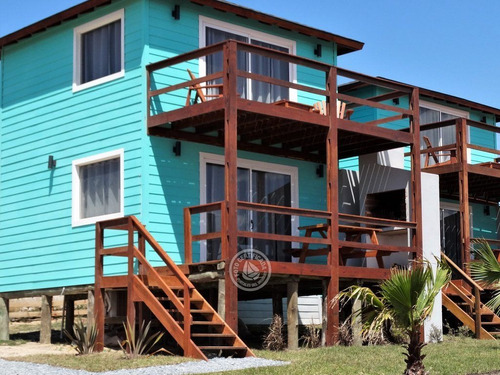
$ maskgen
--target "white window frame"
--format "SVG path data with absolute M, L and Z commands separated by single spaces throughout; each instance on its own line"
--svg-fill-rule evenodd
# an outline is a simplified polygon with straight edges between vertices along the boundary
M 291 208 L 298 208 L 299 197 L 298 174 L 298 167 L 266 162 L 256 161 L 254 160 L 238 158 L 237 163 L 238 168 L 245 168 L 250 170 L 256 170 L 265 172 L 289 175 L 291 183 Z M 200 152 L 200 205 L 206 204 L 206 196 L 207 180 L 206 176 L 207 164 L 215 164 L 224 165 L 224 155 L 215 154 Z M 299 236 L 299 218 L 296 216 L 291 216 L 291 227 L 293 236 Z M 206 241 L 201 241 L 200 246 L 200 261 L 206 261 L 207 251 Z M 205 233 L 207 228 L 206 214 L 200 214 L 200 233 Z M 292 258 L 293 263 L 299 259 Z M 251 194 L 251 185 L 250 192 Z
M 273 35 L 230 23 L 199 15 L 199 47 L 202 48 L 206 46 L 206 28 L 208 27 L 240 35 L 249 39 L 249 44 L 251 39 L 255 39 L 267 43 L 289 49 L 289 54 L 296 55 L 296 42 L 292 40 Z M 297 83 L 297 69 L 295 64 L 290 64 L 289 75 L 289 81 L 293 83 Z M 202 76 L 206 75 L 206 60 L 204 56 L 199 59 L 199 75 Z M 291 101 L 297 101 L 297 89 L 289 89 L 289 96 Z M 251 87 L 247 88 L 250 92 Z
M 74 30 L 73 57 L 73 84 L 72 86 L 73 92 L 76 92 L 107 82 L 123 77 L 125 73 L 124 33 L 125 13 L 123 8 L 119 10 L 92 21 L 77 27 Z M 120 71 L 85 83 L 81 83 L 81 50 L 82 46 L 81 39 L 82 34 L 114 22 L 120 20 L 121 22 L 121 66 Z
M 99 221 L 124 217 L 124 149 L 119 149 L 75 160 L 72 163 L 72 226 L 75 227 L 85 225 L 94 224 Z M 115 213 L 86 218 L 81 218 L 81 190 L 80 167 L 100 162 L 120 158 L 120 211 Z

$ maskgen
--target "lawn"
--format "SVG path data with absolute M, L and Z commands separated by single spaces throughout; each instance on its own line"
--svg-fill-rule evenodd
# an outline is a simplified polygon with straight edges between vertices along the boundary
M 289 366 L 274 367 L 228 372 L 223 374 L 267 374 L 284 375 L 305 374 L 309 375 L 322 374 L 349 375 L 387 375 L 402 374 L 404 367 L 403 357 L 402 353 L 405 349 L 395 344 L 385 346 L 355 347 L 335 347 L 315 349 L 302 349 L 294 351 L 274 352 L 258 350 L 254 353 L 260 357 L 291 362 Z M 470 338 L 446 337 L 444 343 L 427 345 L 424 349 L 424 353 L 428 355 L 424 362 L 431 375 L 460 375 L 482 373 L 500 370 L 500 341 L 478 341 Z M 15 359 L 48 364 L 92 371 L 99 371 L 170 364 L 182 362 L 187 359 L 180 357 L 157 356 L 134 361 L 124 360 L 119 352 L 110 352 L 88 356 L 63 355 L 19 357 Z

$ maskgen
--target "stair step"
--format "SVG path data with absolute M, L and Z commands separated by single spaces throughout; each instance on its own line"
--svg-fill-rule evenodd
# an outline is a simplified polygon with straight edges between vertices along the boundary
M 226 324 L 210 321 L 194 321 L 194 320 L 190 323 L 193 325 L 202 326 L 206 325 L 207 326 L 223 326 Z M 184 323 L 184 321 L 176 321 L 178 324 L 183 325 Z
M 210 333 L 192 333 L 192 338 L 234 338 L 236 337 L 232 334 L 228 334 Z
M 160 301 L 170 301 L 172 300 L 167 297 L 158 297 L 156 298 Z M 204 301 L 201 299 L 192 299 L 191 297 L 191 302 L 198 303 Z M 182 303 L 184 300 L 184 298 L 182 297 L 178 297 L 178 298 Z
M 500 322 L 481 322 L 481 325 L 492 326 L 500 326 Z
M 214 314 L 214 312 L 210 310 L 195 309 L 191 309 L 191 313 L 194 314 L 192 313 L 201 314 Z
M 241 346 L 199 346 L 199 349 L 204 350 L 239 350 L 237 351 L 247 350 L 247 347 Z

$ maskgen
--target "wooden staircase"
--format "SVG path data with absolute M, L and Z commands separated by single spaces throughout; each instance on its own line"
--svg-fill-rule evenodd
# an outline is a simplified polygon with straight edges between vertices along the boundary
M 245 357 L 254 355 L 251 351 L 230 327 L 224 321 L 198 291 L 183 272 L 172 260 L 134 215 L 124 218 L 96 223 L 96 276 L 95 283 L 96 323 L 101 337 L 98 341 L 103 342 L 104 334 L 104 310 L 103 293 L 105 289 L 127 287 L 127 320 L 136 322 L 136 304 L 143 302 L 181 347 L 185 356 L 207 360 L 208 357 L 219 356 Z M 128 258 L 128 274 L 124 276 L 103 276 L 103 260 L 104 256 L 123 257 Z M 128 246 L 104 248 L 104 229 L 110 230 L 127 231 Z M 146 243 L 152 248 L 168 268 L 168 276 L 159 273 L 146 258 Z
M 473 280 L 444 254 L 442 254 L 448 265 L 457 271 L 460 278 L 451 281 L 443 290 L 442 299 L 443 306 L 447 308 L 450 312 L 472 331 L 478 339 L 486 339 L 495 340 L 494 335 L 500 335 L 500 317 L 496 315 L 493 311 L 480 302 L 480 294 L 484 289 Z

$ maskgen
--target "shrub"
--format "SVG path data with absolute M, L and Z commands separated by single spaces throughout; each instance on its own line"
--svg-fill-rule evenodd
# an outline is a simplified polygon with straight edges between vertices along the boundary
M 121 342 L 117 342 L 124 353 L 127 359 L 134 359 L 143 355 L 153 355 L 158 352 L 150 353 L 152 349 L 165 334 L 161 332 L 156 332 L 148 336 L 151 323 L 150 321 L 145 327 L 145 321 L 142 322 L 139 327 L 139 332 L 136 334 L 135 324 L 131 325 L 127 320 L 127 324 L 123 323 L 125 329 L 126 339 Z
M 284 326 L 281 316 L 275 314 L 272 321 L 268 329 L 268 333 L 264 337 L 264 341 L 263 345 L 264 349 L 274 351 L 280 351 L 285 349 L 286 345 L 283 332 Z
M 67 336 L 70 341 L 72 346 L 76 350 L 78 355 L 84 355 L 93 353 L 95 347 L 97 343 L 98 330 L 94 324 L 89 325 L 88 324 L 86 328 L 81 320 L 73 325 L 73 335 L 65 329 L 63 333 Z

